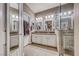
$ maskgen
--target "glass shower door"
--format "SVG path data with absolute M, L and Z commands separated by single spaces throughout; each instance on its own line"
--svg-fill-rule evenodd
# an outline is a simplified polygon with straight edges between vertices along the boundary
M 6 29 L 7 33 L 7 55 L 12 56 L 16 56 L 23 55 L 23 51 L 22 53 L 23 49 L 23 46 L 22 48 L 23 43 L 22 45 L 23 41 L 21 40 L 23 40 L 22 36 L 23 38 L 22 34 L 23 36 L 22 31 L 23 33 L 22 28 L 23 30 L 22 25 L 23 25 L 22 22 L 23 24 L 22 19 L 22 4 L 14 3 L 10 3 L 6 4 L 6 10 L 7 8 L 6 13 L 6 19 L 7 17 L 6 22 L 7 28 L 6 26 L 7 30 Z
M 70 4 L 66 4 L 59 7 L 62 8 L 59 10 L 61 10 L 60 14 L 61 12 L 60 19 L 60 30 L 62 30 L 62 34 L 61 35 L 63 44 L 62 42 L 62 45 L 64 45 L 60 48 L 63 48 L 63 55 L 66 56 L 73 56 L 74 54 L 74 28 L 73 23 L 74 25 L 73 16 L 73 12 L 74 4 L 68 3 Z
M 60 3 L 60 6 L 58 8 L 58 12 L 56 12 L 55 18 L 54 23 L 55 21 L 55 29 L 57 32 L 57 41 L 58 43 L 57 44 L 58 48 L 59 56 L 70 56 L 74 55 L 74 25 L 73 16 L 73 12 L 74 4 L 71 3 L 62 5 L 62 3 Z

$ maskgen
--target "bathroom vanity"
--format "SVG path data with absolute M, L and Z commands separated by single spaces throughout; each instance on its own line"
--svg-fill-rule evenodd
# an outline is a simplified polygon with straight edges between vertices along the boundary
M 57 38 L 55 33 L 53 32 L 43 32 L 45 31 L 41 32 L 42 31 L 38 32 L 32 32 L 32 39 L 31 39 L 33 44 L 34 43 L 35 43 L 48 46 L 55 47 L 57 47 Z

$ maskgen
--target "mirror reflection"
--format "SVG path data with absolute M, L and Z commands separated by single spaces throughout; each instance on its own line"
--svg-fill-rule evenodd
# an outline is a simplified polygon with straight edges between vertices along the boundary
M 12 3 L 14 4 L 10 4 L 10 8 L 9 6 L 10 12 L 9 10 L 10 14 L 10 51 L 11 51 L 18 48 L 19 46 L 19 23 L 18 19 L 19 21 L 18 16 L 18 11 L 19 13 L 18 8 L 18 4 Z

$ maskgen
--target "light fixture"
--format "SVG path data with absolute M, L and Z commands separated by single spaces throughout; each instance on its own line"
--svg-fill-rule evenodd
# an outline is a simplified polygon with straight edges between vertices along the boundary
M 67 15 L 67 12 L 64 12 L 64 15 Z
M 38 18 L 35 19 L 38 20 Z
M 73 11 L 68 11 L 68 15 L 70 15 L 72 12 Z
M 12 18 L 15 18 L 15 15 L 12 15 Z
M 40 20 L 40 17 L 38 17 L 38 20 Z
M 18 16 L 15 17 L 18 19 Z
M 47 16 L 44 17 L 47 19 Z
M 51 15 L 52 19 L 54 16 L 55 15 Z
M 47 17 L 50 18 L 50 15 Z

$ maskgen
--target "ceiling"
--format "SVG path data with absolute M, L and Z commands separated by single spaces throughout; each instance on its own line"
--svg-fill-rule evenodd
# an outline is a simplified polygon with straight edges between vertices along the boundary
M 35 13 L 37 13 L 48 9 L 53 8 L 60 5 L 60 3 L 27 3 L 28 7 Z M 62 5 L 65 4 L 67 3 L 63 3 Z

